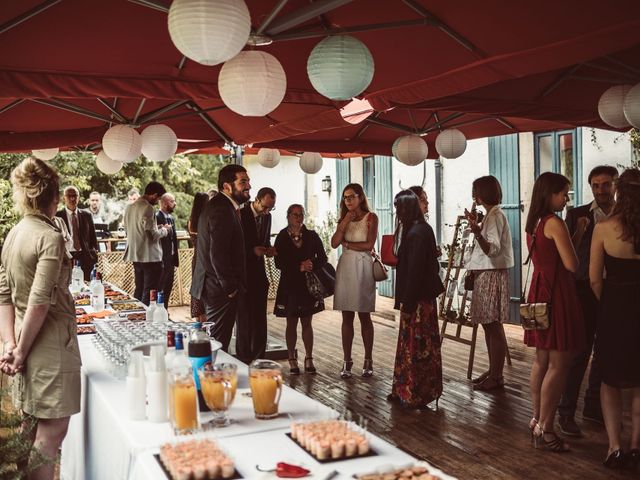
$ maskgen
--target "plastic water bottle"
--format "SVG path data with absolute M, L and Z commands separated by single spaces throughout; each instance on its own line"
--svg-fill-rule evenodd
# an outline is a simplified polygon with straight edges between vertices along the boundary
M 194 380 L 196 384 L 198 398 L 198 402 L 200 411 L 209 411 L 201 391 L 200 383 L 197 372 L 201 367 L 207 363 L 211 363 L 212 359 L 210 338 L 202 329 L 202 324 L 199 322 L 193 323 L 188 344 L 188 352 L 189 360 L 193 369 L 194 376 Z
M 164 359 L 164 347 L 161 345 L 153 345 L 151 348 L 151 356 L 149 364 L 149 370 L 146 375 L 147 397 L 147 416 L 149 421 L 154 422 L 165 422 L 168 418 L 168 389 L 167 378 Z
M 91 305 L 95 312 L 103 311 L 105 307 L 105 291 L 104 287 L 102 283 L 100 271 L 96 273 L 96 278 L 91 288 Z
M 94 266 L 90 274 L 90 288 L 92 287 L 96 280 L 97 272 L 97 264 L 94 264 Z
M 84 274 L 81 268 L 79 260 L 76 260 L 72 272 L 71 278 L 70 291 L 72 294 L 79 293 L 82 289 L 84 285 Z
M 155 311 L 157 308 L 156 300 L 157 296 L 157 291 L 155 290 L 151 290 L 150 293 L 150 303 L 146 311 L 146 321 L 151 322 L 155 321 L 154 320 L 154 315 Z
M 164 293 L 161 291 L 157 293 L 157 303 L 155 308 L 153 312 L 153 322 L 168 322 L 168 313 L 165 307 L 164 302 Z
M 132 351 L 128 370 L 128 374 L 126 378 L 126 387 L 129 417 L 130 420 L 144 420 L 146 417 L 146 381 L 144 369 L 144 365 L 142 351 Z

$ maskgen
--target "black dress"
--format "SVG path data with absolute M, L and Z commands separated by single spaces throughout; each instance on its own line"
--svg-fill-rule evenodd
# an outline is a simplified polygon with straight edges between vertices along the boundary
M 616 388 L 636 388 L 640 386 L 640 260 L 616 258 L 605 253 L 605 262 L 606 276 L 603 287 L 597 325 L 595 354 L 598 358 L 603 383 Z
M 275 246 L 277 253 L 275 257 L 275 265 L 281 272 L 276 298 L 274 313 L 277 317 L 302 317 L 309 316 L 324 310 L 324 301 L 315 299 L 309 295 L 306 286 L 305 273 L 300 271 L 300 263 L 305 260 L 312 259 L 314 269 L 320 268 L 326 264 L 327 257 L 321 240 L 315 231 L 307 230 L 303 225 L 301 233 L 302 243 L 300 248 L 296 247 L 286 228 L 280 231 L 275 241 Z

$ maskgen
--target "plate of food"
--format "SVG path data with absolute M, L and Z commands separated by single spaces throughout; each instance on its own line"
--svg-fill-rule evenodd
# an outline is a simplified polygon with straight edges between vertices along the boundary
M 219 448 L 216 442 L 210 439 L 196 439 L 177 443 L 166 443 L 160 447 L 160 452 L 154 456 L 169 479 L 174 480 L 193 479 L 191 478 L 212 480 L 223 479 L 237 479 L 244 478 L 237 472 L 233 460 Z
M 96 333 L 96 330 L 95 325 L 91 324 L 87 324 L 85 325 L 78 325 L 77 328 L 77 334 L 79 335 L 88 334 L 92 334 Z
M 316 460 L 321 463 L 331 462 L 354 458 L 373 456 L 378 455 L 370 446 L 364 431 L 357 431 L 354 425 L 348 422 L 340 420 L 323 420 L 325 421 L 292 423 L 291 432 L 285 434 L 299 446 L 304 449 Z
M 443 474 L 440 470 L 436 469 L 425 462 L 415 462 L 417 463 L 401 466 L 391 466 L 381 467 L 372 472 L 361 474 L 356 474 L 352 477 L 358 480 L 450 480 L 453 478 Z

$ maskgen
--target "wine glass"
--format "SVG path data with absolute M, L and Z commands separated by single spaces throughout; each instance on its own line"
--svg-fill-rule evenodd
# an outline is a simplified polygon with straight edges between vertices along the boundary
M 236 386 L 237 384 L 237 376 L 232 374 L 230 369 L 225 367 L 226 364 L 215 364 L 207 363 L 197 370 L 200 382 L 201 392 L 206 404 L 213 413 L 213 419 L 202 426 L 204 427 L 215 428 L 228 426 L 231 422 L 226 413 L 235 396 L 235 390 L 232 383 L 233 376 L 236 376 Z

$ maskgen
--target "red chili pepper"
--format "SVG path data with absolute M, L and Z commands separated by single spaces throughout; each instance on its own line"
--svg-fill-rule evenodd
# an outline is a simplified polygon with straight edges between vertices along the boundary
M 302 467 L 295 465 L 290 464 L 283 462 L 278 462 L 275 470 L 265 470 L 261 469 L 257 464 L 256 469 L 263 472 L 271 472 L 275 471 L 277 477 L 282 478 L 301 478 L 307 476 L 310 472 L 310 471 Z

